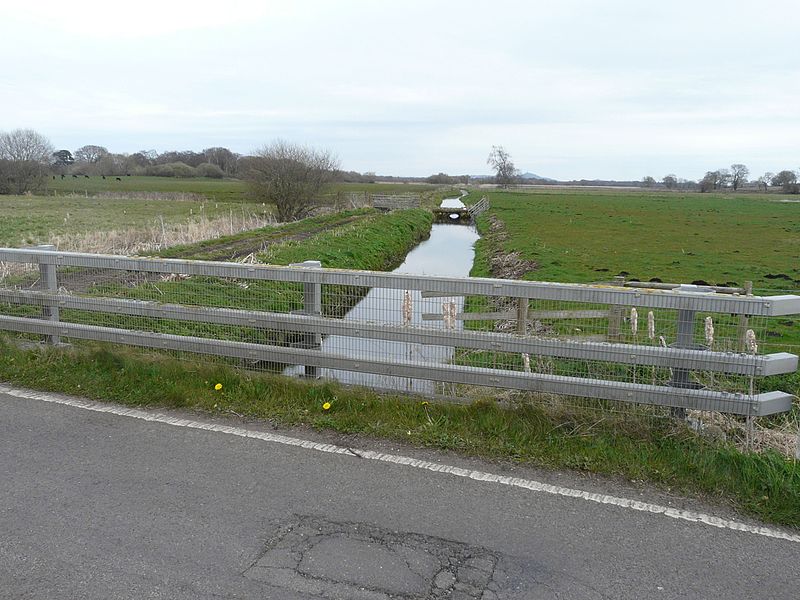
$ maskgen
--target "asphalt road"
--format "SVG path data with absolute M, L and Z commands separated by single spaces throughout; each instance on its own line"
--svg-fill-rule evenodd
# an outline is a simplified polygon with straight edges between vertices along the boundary
M 397 464 L 158 422 L 0 393 L 0 599 L 229 598 L 406 600 L 428 598 L 470 599 L 607 598 L 797 598 L 800 594 L 800 543 L 640 511 Z M 515 469 L 514 477 L 550 477 L 553 483 L 663 503 L 681 500 L 623 484 Z M 436 454 L 432 460 L 493 473 L 502 473 L 503 466 Z M 292 429 L 285 435 L 348 444 L 353 442 Z M 416 449 L 391 447 L 392 452 L 418 457 L 431 456 Z M 225 421 L 237 427 L 272 431 L 267 425 Z M 720 509 L 694 504 L 690 508 L 720 514 Z M 361 439 L 359 449 L 371 446 Z

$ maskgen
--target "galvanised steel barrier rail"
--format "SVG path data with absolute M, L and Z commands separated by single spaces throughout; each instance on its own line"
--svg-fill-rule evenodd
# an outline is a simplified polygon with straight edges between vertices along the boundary
M 799 358 L 786 352 L 758 354 L 758 341 L 766 336 L 768 318 L 800 313 L 800 296 L 788 295 L 763 297 L 717 293 L 692 286 L 657 290 L 597 285 L 482 279 L 466 279 L 322 268 L 314 264 L 283 266 L 99 255 L 29 248 L 0 250 L 0 262 L 29 264 L 38 269 L 38 289 L 32 289 L 30 276 L 0 278 L 0 330 L 45 336 L 53 344 L 65 339 L 82 339 L 248 360 L 250 364 L 303 365 L 306 375 L 335 375 L 340 372 L 370 374 L 393 381 L 422 380 L 466 386 L 483 386 L 761 417 L 790 410 L 794 396 L 777 390 L 760 391 L 754 383 L 766 376 L 796 372 Z M 286 284 L 298 294 L 298 302 L 279 309 L 228 308 L 203 304 L 203 298 L 188 293 L 207 278 L 225 289 L 237 303 L 249 293 L 268 294 L 267 288 L 250 289 L 259 282 Z M 323 306 L 324 290 L 371 289 L 389 317 L 358 318 L 359 308 L 344 316 L 330 317 L 331 307 Z M 563 334 L 566 321 L 570 333 L 588 328 L 579 319 L 601 319 L 605 314 L 618 316 L 592 333 L 606 332 L 608 341 Z M 104 283 L 76 291 L 59 287 L 82 273 L 102 274 Z M 495 326 L 487 330 L 465 328 L 477 311 L 480 319 L 515 321 L 509 332 Z M 150 290 L 182 302 L 145 300 L 112 296 Z M 647 312 L 647 334 L 638 332 L 638 311 Z M 272 337 L 252 341 L 241 331 L 269 332 Z M 172 332 L 182 327 L 204 326 L 199 335 Z M 432 324 L 430 310 L 442 305 L 442 320 Z M 117 276 L 124 273 L 145 278 L 134 285 Z M 485 307 L 514 307 L 516 311 L 485 312 Z M 348 346 L 331 342 L 342 340 L 357 340 Z M 274 332 L 289 335 L 280 344 Z M 715 338 L 712 314 L 717 317 Z M 696 343 L 705 332 L 705 343 Z

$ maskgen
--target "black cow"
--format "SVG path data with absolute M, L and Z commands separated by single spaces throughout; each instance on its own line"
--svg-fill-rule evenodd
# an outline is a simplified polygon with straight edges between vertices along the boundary
M 71 176 L 74 178 L 78 178 L 78 175 L 74 174 Z
M 102 179 L 105 180 L 106 179 L 105 175 L 102 175 Z
M 90 176 L 86 175 L 84 175 L 84 178 L 90 178 Z
M 115 177 L 116 181 L 122 181 L 120 177 L 116 177 L 116 179 Z

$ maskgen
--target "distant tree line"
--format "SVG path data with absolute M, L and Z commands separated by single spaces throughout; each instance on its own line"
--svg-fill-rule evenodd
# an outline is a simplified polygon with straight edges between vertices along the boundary
M 784 193 L 796 194 L 800 193 L 800 186 L 798 182 L 799 172 L 791 170 L 783 170 L 776 173 L 768 171 L 751 181 L 749 168 L 745 165 L 740 163 L 734 163 L 728 168 L 723 168 L 707 172 L 700 180 L 694 181 L 678 178 L 673 174 L 665 175 L 659 183 L 653 176 L 645 176 L 641 182 L 642 186 L 648 188 L 662 187 L 671 190 L 675 189 L 697 191 L 702 193 L 716 191 L 738 191 L 742 189 L 754 189 L 767 192 L 771 186 L 779 189 Z
M 303 158 L 314 162 L 320 158 L 313 149 L 301 148 L 282 142 L 275 146 L 261 148 L 252 155 L 242 155 L 223 147 L 210 147 L 198 152 L 190 150 L 159 152 L 150 149 L 131 153 L 115 153 L 100 145 L 84 145 L 74 150 L 54 148 L 47 138 L 31 129 L 18 129 L 10 132 L 0 132 L 0 194 L 21 194 L 41 191 L 49 177 L 116 177 L 139 175 L 170 177 L 204 177 L 215 178 L 234 177 L 252 181 L 258 172 L 264 172 L 264 153 L 269 149 L 288 153 L 296 158 L 304 151 L 312 154 Z M 536 179 L 519 173 L 509 153 L 501 146 L 493 146 L 486 162 L 496 173 L 491 177 L 452 176 L 442 172 L 424 177 L 378 176 L 373 172 L 342 171 L 328 153 L 322 153 L 332 160 L 325 174 L 326 182 L 374 183 L 379 180 L 383 182 L 413 182 L 447 185 L 493 182 L 503 187 L 519 183 L 590 185 L 641 185 L 648 188 L 705 192 L 748 189 L 756 189 L 767 192 L 771 186 L 787 193 L 800 194 L 799 173 L 791 170 L 764 173 L 751 182 L 748 166 L 740 163 L 708 172 L 698 181 L 687 180 L 668 173 L 659 181 L 648 175 L 640 181 L 587 180 L 560 182 L 550 179 Z M 297 211 L 288 210 L 287 215 L 294 217 Z
M 144 175 L 171 177 L 194 177 L 198 176 L 215 178 L 232 177 L 237 175 L 240 156 L 226 148 L 212 147 L 199 152 L 189 150 L 158 153 L 154 150 L 143 150 L 133 153 L 112 153 L 105 146 L 93 145 L 85 145 L 73 151 L 63 149 L 53 153 L 51 166 L 55 174 L 101 176 Z

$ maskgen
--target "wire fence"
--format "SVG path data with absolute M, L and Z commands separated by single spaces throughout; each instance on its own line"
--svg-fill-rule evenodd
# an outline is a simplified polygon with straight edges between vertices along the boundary
M 790 330 L 800 309 L 800 295 L 758 296 L 693 286 L 658 289 L 483 279 L 463 279 L 324 269 L 314 262 L 284 268 L 256 264 L 134 258 L 28 249 L 0 249 L 0 329 L 57 343 L 97 340 L 167 351 L 182 356 L 208 355 L 248 368 L 299 376 L 330 378 L 346 383 L 396 391 L 470 399 L 501 388 L 553 406 L 687 418 L 699 428 L 726 426 L 728 430 L 740 430 L 750 445 L 759 440 L 759 431 L 784 432 L 760 444 L 796 452 L 797 412 L 792 396 L 779 388 L 790 384 L 798 365 L 790 332 L 777 339 L 770 332 Z

